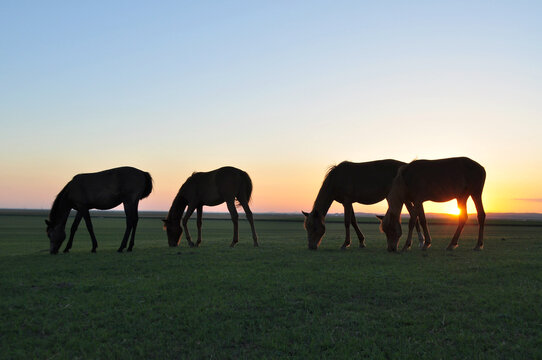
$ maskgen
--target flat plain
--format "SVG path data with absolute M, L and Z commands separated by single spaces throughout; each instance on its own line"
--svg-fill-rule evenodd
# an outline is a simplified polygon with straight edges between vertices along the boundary
M 318 251 L 308 251 L 301 216 L 255 216 L 260 248 L 253 248 L 247 220 L 240 220 L 240 243 L 231 250 L 232 224 L 226 217 L 204 219 L 202 246 L 191 250 L 183 239 L 179 248 L 169 248 L 158 217 L 142 217 L 139 222 L 134 252 L 116 253 L 124 228 L 124 218 L 115 216 L 94 216 L 93 221 L 99 246 L 96 254 L 90 254 L 91 242 L 85 227 L 82 223 L 69 254 L 49 255 L 43 213 L 1 213 L 0 221 L 0 358 L 29 358 L 52 359 L 75 358 L 236 358 L 341 358 L 408 359 L 542 358 L 542 224 L 535 222 L 489 221 L 486 230 L 485 251 L 473 252 L 477 228 L 473 222 L 466 226 L 455 251 L 444 251 L 456 226 L 440 222 L 429 223 L 434 246 L 424 253 L 415 247 L 407 253 L 389 254 L 375 219 L 361 218 L 359 224 L 367 239 L 367 248 L 359 249 L 354 235 L 352 247 L 343 251 L 339 249 L 344 239 L 344 228 L 340 217 L 327 219 L 327 232 Z M 195 224 L 191 222 L 192 235 L 196 235 Z

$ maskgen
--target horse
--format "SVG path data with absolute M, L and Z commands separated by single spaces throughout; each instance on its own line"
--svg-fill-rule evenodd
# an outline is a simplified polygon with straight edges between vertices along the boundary
M 68 253 L 71 248 L 75 233 L 82 218 L 84 219 L 92 241 L 92 252 L 96 253 L 97 243 L 90 217 L 89 209 L 110 209 L 122 203 L 126 216 L 126 229 L 118 252 L 122 252 L 126 247 L 128 237 L 131 232 L 131 238 L 127 251 L 132 251 L 138 219 L 138 201 L 145 198 L 153 191 L 153 181 L 150 173 L 131 167 L 120 167 L 94 173 L 78 174 L 69 181 L 56 197 L 52 206 L 49 216 L 49 220 L 45 220 L 47 227 L 46 231 L 50 242 L 50 254 L 57 254 L 60 247 L 66 236 L 65 227 L 71 209 L 75 209 L 77 212 L 71 228 L 70 237 L 63 253 Z
M 163 220 L 168 239 L 169 246 L 174 247 L 179 245 L 183 231 L 180 223 L 182 217 L 182 225 L 186 234 L 186 239 L 190 247 L 199 247 L 202 239 L 201 227 L 202 223 L 202 206 L 215 206 L 226 202 L 233 224 L 233 239 L 229 247 L 234 247 L 238 240 L 238 214 L 236 208 L 235 199 L 242 207 L 251 226 L 254 247 L 258 247 L 258 240 L 254 225 L 253 215 L 248 204 L 251 198 L 252 190 L 252 181 L 247 173 L 234 167 L 227 166 L 208 172 L 194 172 L 181 187 L 173 201 L 167 217 Z M 187 223 L 194 210 L 197 210 L 197 226 L 198 236 L 196 244 L 192 242 Z
M 308 248 L 316 251 L 325 233 L 325 217 L 333 201 L 343 204 L 344 210 L 344 221 L 346 237 L 341 249 L 345 249 L 350 246 L 350 225 L 352 225 L 358 237 L 360 249 L 365 247 L 365 238 L 357 225 L 352 204 L 355 202 L 367 205 L 379 202 L 386 198 L 399 168 L 406 164 L 400 161 L 388 159 L 361 163 L 356 163 L 345 161 L 329 169 L 322 184 L 310 213 L 302 211 L 305 217 L 304 224 L 308 237 Z M 418 222 L 413 221 L 409 230 L 416 226 L 420 244 L 424 242 Z
M 389 207 L 385 216 L 381 217 L 381 230 L 387 235 L 388 252 L 396 251 L 401 233 L 400 216 L 402 204 L 412 204 L 408 208 L 411 218 L 418 218 L 424 232 L 425 242 L 422 249 L 426 251 L 431 245 L 431 238 L 427 227 L 427 223 L 422 204 L 426 201 L 444 202 L 457 198 L 457 205 L 460 210 L 457 229 L 446 250 L 454 250 L 458 245 L 458 239 L 468 218 L 466 204 L 469 197 L 471 197 L 476 207 L 479 227 L 478 241 L 475 250 L 483 250 L 483 237 L 486 214 L 482 202 L 482 193 L 486 176 L 485 169 L 478 163 L 466 157 L 458 157 L 436 160 L 416 160 L 400 168 L 387 197 Z M 410 235 L 405 245 L 409 245 Z

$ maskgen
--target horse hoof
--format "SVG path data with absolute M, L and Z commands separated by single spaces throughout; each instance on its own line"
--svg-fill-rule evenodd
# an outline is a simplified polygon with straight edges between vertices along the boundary
M 62 252 L 65 253 L 69 253 L 69 249 L 66 249 Z
M 477 251 L 482 251 L 483 250 L 483 246 L 479 247 L 481 246 L 477 246 L 472 250 Z
M 120 247 L 117 251 L 118 253 L 122 253 L 123 251 L 122 247 L 121 249 Z
M 366 244 L 364 243 L 360 243 L 359 246 L 359 248 L 365 248 L 366 246 Z
M 452 251 L 458 247 L 458 245 L 451 245 L 446 248 L 447 251 Z
M 129 248 L 128 247 L 127 252 L 132 252 L 132 250 L 133 249 Z
M 259 245 L 256 241 L 254 244 L 254 247 L 259 247 Z

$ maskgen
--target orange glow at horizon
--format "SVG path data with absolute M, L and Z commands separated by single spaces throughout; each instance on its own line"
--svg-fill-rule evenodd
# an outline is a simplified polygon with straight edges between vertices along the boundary
M 326 172 L 326 167 L 319 164 L 303 164 L 290 167 L 274 162 L 266 162 L 255 165 L 250 163 L 237 165 L 249 173 L 253 181 L 254 189 L 250 206 L 253 212 L 300 213 L 301 210 L 310 211 L 315 200 Z M 13 164 L 8 164 L 0 180 L 0 208 L 28 208 L 49 209 L 59 191 L 76 173 L 87 172 L 113 167 L 112 163 L 98 165 L 94 163 L 80 165 L 69 162 L 55 171 L 47 171 L 46 165 L 34 165 L 33 161 L 28 160 Z M 542 198 L 537 180 L 542 174 L 537 172 L 526 178 L 510 177 L 509 172 L 501 177 L 488 166 L 488 174 L 497 174 L 487 179 L 483 194 L 483 202 L 486 213 L 542 213 Z M 193 171 L 207 171 L 219 166 L 215 164 L 179 164 L 174 171 L 166 165 L 140 163 L 142 164 L 129 164 L 151 172 L 154 179 L 154 189 L 151 195 L 140 202 L 140 210 L 167 211 L 182 184 Z M 425 213 L 437 213 L 455 215 L 459 214 L 456 199 L 444 203 L 424 202 Z M 384 200 L 372 205 L 353 204 L 355 212 L 384 215 L 388 207 Z M 343 205 L 334 201 L 328 213 L 344 213 Z M 225 204 L 214 207 L 206 207 L 205 212 L 228 212 Z M 470 198 L 467 204 L 467 211 L 469 215 L 477 214 L 475 205 Z M 117 210 L 123 209 L 121 205 Z

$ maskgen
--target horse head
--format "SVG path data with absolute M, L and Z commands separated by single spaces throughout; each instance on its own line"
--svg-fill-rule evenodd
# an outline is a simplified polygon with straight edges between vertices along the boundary
M 386 234 L 387 240 L 387 250 L 390 252 L 396 252 L 398 247 L 399 240 L 402 234 L 402 230 L 399 217 L 394 215 L 388 211 L 385 216 L 381 216 L 377 215 L 381 222 L 380 227 L 381 231 Z
M 179 245 L 183 230 L 178 221 L 172 221 L 168 219 L 163 219 L 164 227 L 165 231 L 166 229 L 168 239 L 168 243 L 170 247 L 175 247 Z
M 304 226 L 307 231 L 308 239 L 308 248 L 312 250 L 316 250 L 320 244 L 323 237 L 325 233 L 325 224 L 323 215 L 319 215 L 317 211 L 314 210 L 310 213 L 302 211 L 302 212 L 305 217 Z
M 47 227 L 46 229 L 47 235 L 50 241 L 50 254 L 57 254 L 60 247 L 66 236 L 63 224 L 53 224 L 50 220 L 45 220 Z

